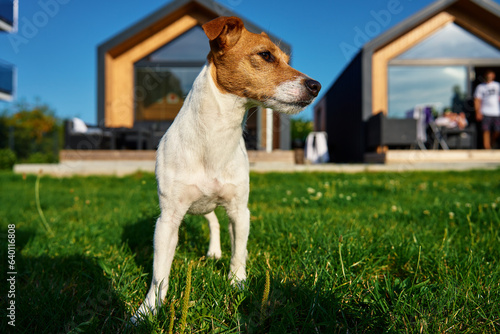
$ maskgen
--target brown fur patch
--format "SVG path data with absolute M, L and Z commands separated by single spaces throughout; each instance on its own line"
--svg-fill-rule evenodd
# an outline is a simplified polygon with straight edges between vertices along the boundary
M 293 80 L 299 77 L 307 78 L 303 74 L 288 65 L 289 56 L 273 43 L 265 33 L 257 34 L 248 32 L 239 18 L 233 17 L 226 18 L 221 17 L 202 26 L 210 40 L 211 51 L 207 58 L 211 65 L 211 74 L 218 87 L 221 91 L 263 102 L 275 93 L 276 87 L 284 82 Z

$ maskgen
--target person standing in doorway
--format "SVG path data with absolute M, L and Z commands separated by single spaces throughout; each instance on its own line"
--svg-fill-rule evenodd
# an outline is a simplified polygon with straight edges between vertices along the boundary
M 485 149 L 491 149 L 496 141 L 500 136 L 500 84 L 494 80 L 495 78 L 495 72 L 491 70 L 487 70 L 485 73 L 485 82 L 478 85 L 474 95 L 474 105 L 476 113 L 476 118 L 478 122 L 481 122 L 483 133 L 483 144 Z

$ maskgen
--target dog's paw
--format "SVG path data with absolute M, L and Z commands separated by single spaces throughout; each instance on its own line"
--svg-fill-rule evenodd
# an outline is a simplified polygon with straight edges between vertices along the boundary
M 136 326 L 137 326 L 140 320 L 135 316 L 132 316 L 130 319 L 130 324 L 129 322 L 128 327 L 132 327 L 129 325 Z
M 131 328 L 137 327 L 141 325 L 141 323 L 146 322 L 153 322 L 156 312 L 150 311 L 146 311 L 139 309 L 130 317 L 128 327 Z
M 151 315 L 150 313 L 148 314 L 144 314 L 137 312 L 135 314 L 130 317 L 129 322 L 130 327 L 136 327 L 140 325 L 140 323 L 144 321 L 147 317 Z
M 222 255 L 222 254 L 221 250 L 213 250 L 209 249 L 207 253 L 207 257 L 210 258 L 217 260 L 221 259 Z
M 246 280 L 231 280 L 231 285 L 238 290 L 245 290 L 246 286 Z
M 228 277 L 230 281 L 231 285 L 241 290 L 245 289 L 246 273 L 244 269 L 240 267 L 236 272 L 230 272 L 229 277 Z

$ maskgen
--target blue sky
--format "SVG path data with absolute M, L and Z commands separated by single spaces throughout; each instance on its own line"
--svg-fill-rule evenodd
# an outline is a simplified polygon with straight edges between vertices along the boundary
M 52 107 L 58 117 L 64 118 L 77 116 L 92 124 L 97 124 L 96 91 L 96 64 L 97 46 L 129 26 L 170 2 L 163 0 L 19 0 L 19 25 L 17 35 L 0 34 L 0 59 L 15 64 L 18 73 L 16 100 L 34 101 L 38 99 Z M 342 1 L 338 0 L 312 1 L 227 0 L 218 0 L 221 4 L 292 45 L 292 63 L 294 67 L 322 83 L 325 92 L 362 44 L 432 3 L 431 0 L 368 0 Z M 312 119 L 312 107 L 300 114 L 307 118 Z M 9 107 L 9 103 L 0 102 L 0 110 Z

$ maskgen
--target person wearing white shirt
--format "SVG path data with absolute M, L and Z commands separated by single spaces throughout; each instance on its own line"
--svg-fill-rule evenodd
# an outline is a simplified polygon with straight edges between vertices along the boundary
M 484 149 L 491 149 L 493 144 L 500 136 L 500 84 L 494 80 L 495 78 L 495 73 L 491 70 L 487 70 L 485 74 L 486 82 L 479 84 L 476 89 L 474 96 L 474 103 L 476 114 L 476 120 L 482 124 Z

